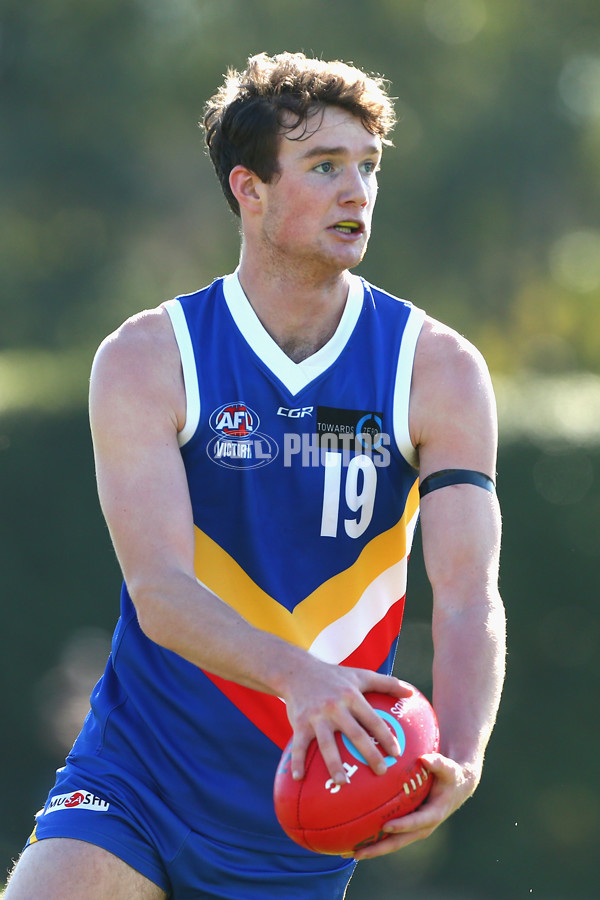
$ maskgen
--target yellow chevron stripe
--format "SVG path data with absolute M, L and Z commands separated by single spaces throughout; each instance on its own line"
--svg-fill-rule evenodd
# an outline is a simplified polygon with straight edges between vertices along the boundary
M 253 625 L 307 649 L 326 626 L 348 612 L 373 580 L 385 570 L 403 558 L 406 554 L 405 529 L 418 507 L 418 483 L 416 480 L 408 496 L 403 516 L 395 526 L 374 538 L 363 550 L 354 564 L 325 582 L 303 600 L 290 612 L 259 587 L 232 557 L 200 529 L 195 528 L 195 573 L 200 581 Z

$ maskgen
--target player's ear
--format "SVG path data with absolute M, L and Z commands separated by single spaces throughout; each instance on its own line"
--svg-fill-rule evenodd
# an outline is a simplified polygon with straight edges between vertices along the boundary
M 241 208 L 253 213 L 260 211 L 261 204 L 261 200 L 259 187 L 262 183 L 258 176 L 249 169 L 241 165 L 237 165 L 230 171 L 229 180 L 230 187 Z

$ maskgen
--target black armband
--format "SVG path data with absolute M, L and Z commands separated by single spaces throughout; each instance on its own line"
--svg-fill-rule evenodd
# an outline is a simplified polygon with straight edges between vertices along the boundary
M 493 480 L 484 473 L 477 471 L 465 469 L 444 469 L 429 475 L 420 483 L 419 492 L 421 498 L 431 492 L 449 485 L 462 484 L 468 483 L 481 487 L 493 493 L 495 492 L 495 484 Z

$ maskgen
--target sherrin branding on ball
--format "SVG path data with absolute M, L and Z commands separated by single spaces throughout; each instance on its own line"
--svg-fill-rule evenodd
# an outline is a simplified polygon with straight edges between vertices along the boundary
M 345 735 L 337 732 L 336 741 L 347 776 L 346 784 L 339 786 L 331 779 L 316 741 L 312 740 L 307 752 L 304 779 L 293 780 L 291 769 L 291 742 L 286 746 L 276 773 L 274 785 L 274 804 L 277 817 L 285 833 L 299 844 L 312 851 L 330 854 L 348 853 L 384 839 L 388 835 L 381 830 L 385 823 L 413 811 L 425 800 L 431 788 L 433 778 L 418 759 L 424 754 L 437 751 L 439 747 L 439 729 L 434 710 L 424 695 L 413 687 L 413 694 L 405 699 L 379 693 L 368 693 L 364 696 L 396 736 L 400 749 L 399 757 L 385 756 L 387 772 L 377 776 Z

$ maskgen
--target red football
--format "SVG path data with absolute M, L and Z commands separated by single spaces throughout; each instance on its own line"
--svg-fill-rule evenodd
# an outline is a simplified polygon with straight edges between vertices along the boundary
M 439 730 L 434 710 L 423 694 L 413 687 L 413 694 L 406 698 L 396 698 L 386 694 L 366 693 L 365 697 L 397 737 L 401 752 L 399 757 L 386 757 L 388 767 L 385 775 L 376 775 L 366 763 L 362 755 L 343 734 L 337 732 L 336 740 L 348 779 L 347 784 L 341 786 L 333 784 L 315 740 L 311 742 L 307 753 L 304 779 L 293 780 L 291 770 L 291 740 L 284 750 L 274 781 L 274 804 L 278 820 L 287 835 L 299 844 L 315 852 L 337 854 L 352 851 L 384 839 L 383 823 L 411 812 L 421 804 L 431 789 L 432 777 L 419 760 L 422 754 L 437 751 L 439 746 Z

